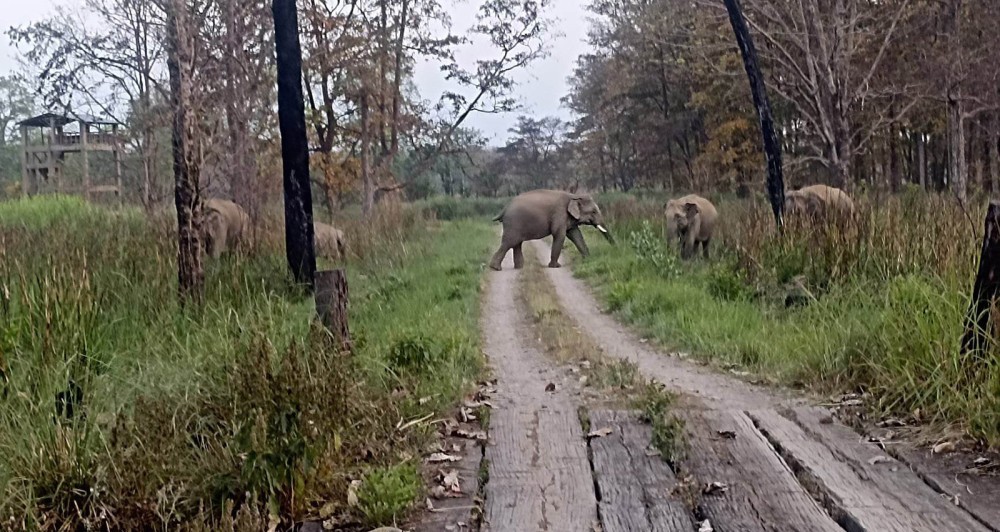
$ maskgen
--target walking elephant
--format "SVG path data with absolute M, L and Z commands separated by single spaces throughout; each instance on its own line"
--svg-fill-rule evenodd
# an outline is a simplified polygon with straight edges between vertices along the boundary
M 252 231 L 250 218 L 244 209 L 232 201 L 220 199 L 211 199 L 204 202 L 203 208 L 202 237 L 207 254 L 213 258 L 218 258 L 225 252 L 249 245 Z
M 694 194 L 675 199 L 669 200 L 664 206 L 668 235 L 676 237 L 679 243 L 682 258 L 689 258 L 696 252 L 698 244 L 701 244 L 703 254 L 706 260 L 709 256 L 709 246 L 718 217 L 717 210 L 709 200 Z
M 515 269 L 523 268 L 522 242 L 553 236 L 549 268 L 561 267 L 558 261 L 566 238 L 570 239 L 584 257 L 588 256 L 589 252 L 580 229 L 581 224 L 595 226 L 611 243 L 613 239 L 605 226 L 602 214 L 596 202 L 589 196 L 554 190 L 534 190 L 517 195 L 494 220 L 502 222 L 503 230 L 500 246 L 489 264 L 492 269 L 500 271 L 502 262 L 508 251 L 513 249 Z

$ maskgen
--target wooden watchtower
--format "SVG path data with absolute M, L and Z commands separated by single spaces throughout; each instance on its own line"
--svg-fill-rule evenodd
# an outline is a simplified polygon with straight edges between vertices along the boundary
M 78 117 L 74 118 L 54 113 L 46 113 L 19 122 L 22 140 L 22 194 L 26 196 L 44 192 L 71 193 L 81 193 L 88 201 L 96 193 L 114 193 L 120 200 L 121 184 L 121 157 L 122 143 L 118 133 L 118 124 L 112 121 Z M 112 181 L 106 175 L 103 180 L 92 181 L 89 155 L 95 152 L 110 152 L 113 157 L 115 174 Z M 66 154 L 79 154 L 82 158 L 82 181 L 79 187 L 67 185 L 64 181 Z

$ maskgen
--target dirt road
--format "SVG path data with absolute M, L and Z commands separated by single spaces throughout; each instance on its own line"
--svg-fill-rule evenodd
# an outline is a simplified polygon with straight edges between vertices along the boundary
M 648 451 L 649 431 L 631 412 L 594 410 L 578 415 L 577 397 L 561 384 L 562 371 L 535 349 L 522 310 L 514 301 L 519 274 L 508 261 L 503 272 L 490 272 L 483 314 L 485 349 L 495 373 L 499 397 L 491 417 L 483 529 L 499 532 L 618 530 L 863 531 L 997 531 L 988 512 L 939 492 L 908 467 L 802 398 L 757 387 L 655 350 L 599 310 L 599 305 L 568 268 L 545 270 L 558 295 L 564 311 L 601 347 L 606 357 L 632 360 L 643 373 L 682 395 L 687 453 L 679 463 L 668 465 Z M 581 425 L 581 416 L 612 431 L 608 437 L 586 439 Z M 538 257 L 548 257 L 547 243 L 533 242 Z

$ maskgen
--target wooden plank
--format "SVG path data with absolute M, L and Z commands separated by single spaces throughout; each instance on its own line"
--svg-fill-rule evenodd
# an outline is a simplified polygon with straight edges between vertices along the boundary
M 894 459 L 874 445 L 863 442 L 858 434 L 846 426 L 832 422 L 823 410 L 800 406 L 783 416 L 774 411 L 756 411 L 748 413 L 766 436 L 812 489 L 818 492 L 827 508 L 843 527 L 850 531 L 942 531 L 987 531 L 978 521 L 934 491 L 906 466 Z
M 529 330 L 514 299 L 519 270 L 491 273 L 484 298 L 483 319 L 484 346 L 498 382 L 489 424 L 489 440 L 486 450 L 489 478 L 485 488 L 484 521 L 480 530 L 499 532 L 564 531 L 589 531 L 597 522 L 597 504 L 586 443 L 574 401 L 562 387 L 563 372 L 555 369 L 520 331 Z M 559 383 L 554 391 L 548 383 Z
M 983 523 L 987 523 L 990 530 L 1000 530 L 1000 507 L 997 503 L 1000 498 L 1000 487 L 995 474 L 979 474 L 969 470 L 970 464 L 978 455 L 969 455 L 964 453 L 932 454 L 928 448 L 922 450 L 910 445 L 892 447 L 893 454 L 908 465 L 911 470 L 936 490 L 944 494 Z M 992 464 L 1000 464 L 1000 457 L 987 455 L 992 459 Z
M 702 486 L 715 482 L 725 483 L 729 488 L 721 493 L 703 495 L 699 505 L 700 512 L 718 532 L 737 531 L 745 532 L 764 531 L 842 532 L 843 531 L 805 490 L 768 442 L 755 428 L 749 418 L 740 412 L 721 411 L 689 412 L 684 414 L 688 446 L 687 457 L 683 465 Z M 724 437 L 720 433 L 727 433 L 735 437 Z
M 483 454 L 483 447 L 477 442 L 472 440 L 450 437 L 443 440 L 447 449 L 456 444 L 462 446 L 462 461 L 442 464 L 437 468 L 443 471 L 457 470 L 462 496 L 454 498 L 430 499 L 435 510 L 423 514 L 420 519 L 411 529 L 415 532 L 439 532 L 447 530 L 464 531 L 470 530 L 480 509 L 476 500 L 479 489 L 479 472 Z M 473 426 L 469 430 L 476 430 Z
M 599 496 L 599 514 L 603 532 L 659 531 L 668 532 L 689 532 L 694 528 L 690 513 L 681 500 L 671 494 L 678 483 L 669 466 L 658 456 L 645 452 L 651 439 L 651 427 L 640 422 L 637 412 L 600 410 L 591 410 L 589 415 L 591 430 L 612 429 L 607 436 L 591 438 L 592 463 Z

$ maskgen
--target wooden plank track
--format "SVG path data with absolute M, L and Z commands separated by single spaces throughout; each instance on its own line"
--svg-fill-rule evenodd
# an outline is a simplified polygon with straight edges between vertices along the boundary
M 518 271 L 509 269 L 491 274 L 484 300 L 484 330 L 485 350 L 498 380 L 485 456 L 488 462 L 489 478 L 486 484 L 483 531 L 506 532 L 556 531 L 589 531 L 597 523 L 597 505 L 587 447 L 575 403 L 562 387 L 563 377 L 519 332 L 528 330 L 514 300 Z
M 593 438 L 590 442 L 593 468 L 599 495 L 599 514 L 603 532 L 649 531 L 654 532 L 689 532 L 694 529 L 690 513 L 680 500 L 671 494 L 678 482 L 669 466 L 658 456 L 645 452 L 651 439 L 651 427 L 639 421 L 637 411 L 591 410 L 589 414 L 591 430 L 612 429 L 607 436 Z
M 727 411 L 688 411 L 684 415 L 688 446 L 684 467 L 702 486 L 715 482 L 725 483 L 729 489 L 720 493 L 703 495 L 699 507 L 701 515 L 709 520 L 717 532 L 737 531 L 746 532 L 766 531 L 839 532 L 843 530 L 800 485 L 791 471 L 761 434 L 756 429 L 750 419 L 741 412 Z
M 986 528 L 964 511 L 934 491 L 904 464 L 899 462 L 874 445 L 861 441 L 859 435 L 846 426 L 832 422 L 822 410 L 801 406 L 782 415 L 774 411 L 755 411 L 748 413 L 760 429 L 811 488 L 818 493 L 831 513 L 847 531 L 895 531 L 986 532 Z

